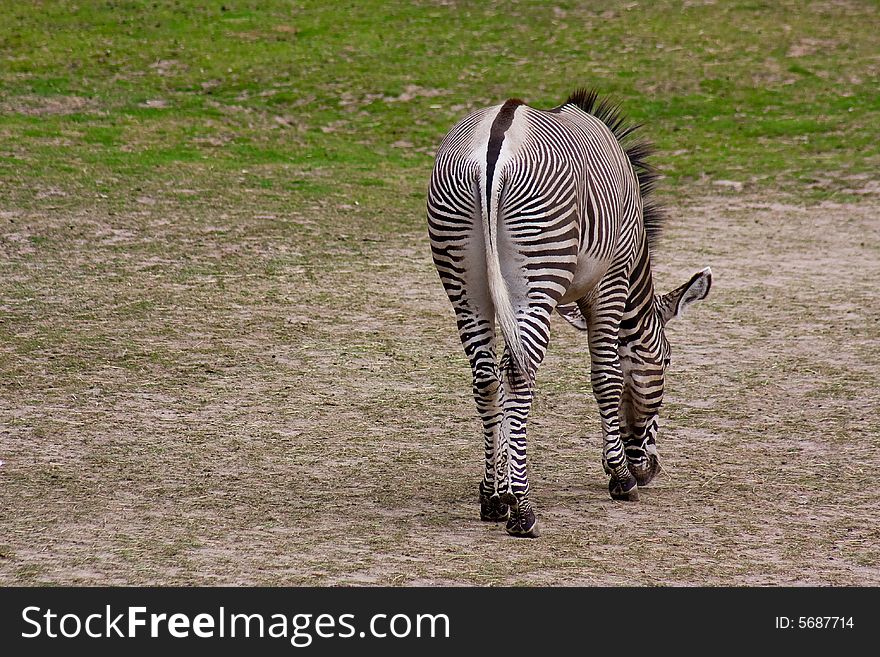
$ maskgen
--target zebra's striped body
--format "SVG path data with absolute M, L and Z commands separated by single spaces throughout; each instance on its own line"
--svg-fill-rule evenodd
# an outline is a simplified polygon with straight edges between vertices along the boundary
M 564 104 L 550 111 L 536 110 L 516 100 L 472 113 L 453 128 L 439 147 L 428 195 L 428 223 L 434 261 L 456 314 L 460 336 L 474 375 L 474 395 L 485 433 L 486 467 L 480 488 L 483 519 L 508 521 L 508 531 L 515 535 L 537 535 L 526 473 L 526 427 L 536 373 L 548 346 L 551 313 L 556 309 L 572 324 L 588 331 L 593 389 L 600 411 L 604 438 L 603 461 L 611 477 L 610 492 L 617 499 L 637 499 L 637 482 L 646 484 L 659 468 L 654 443 L 669 348 L 663 330 L 665 308 L 676 315 L 689 291 L 693 301 L 707 294 L 711 276 L 707 269 L 667 297 L 654 297 L 648 240 L 657 229 L 658 209 L 643 202 L 654 176 L 642 160 L 647 148 L 639 143 L 625 150 L 620 142 L 630 132 L 609 104 L 596 104 L 595 93 L 577 92 Z M 496 316 L 506 345 L 500 363 L 495 363 Z

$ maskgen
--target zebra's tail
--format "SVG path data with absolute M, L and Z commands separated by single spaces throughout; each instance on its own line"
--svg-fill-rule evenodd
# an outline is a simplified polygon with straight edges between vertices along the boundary
M 479 194 L 485 247 L 488 284 L 498 323 L 510 356 L 512 370 L 526 381 L 531 387 L 531 375 L 530 360 L 521 333 L 507 283 L 503 277 L 501 270 L 498 249 L 498 229 L 499 221 L 500 179 L 499 175 L 499 190 L 490 189 L 487 195 Z M 488 196 L 493 200 L 488 210 L 484 201 Z M 491 186 L 492 182 L 487 180 L 486 184 Z

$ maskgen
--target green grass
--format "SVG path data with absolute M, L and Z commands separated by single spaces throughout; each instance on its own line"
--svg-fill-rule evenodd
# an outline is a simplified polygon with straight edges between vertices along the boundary
M 616 98 L 662 150 L 657 160 L 667 178 L 662 191 L 681 197 L 704 191 L 713 179 L 735 180 L 758 188 L 781 189 L 815 200 L 844 193 L 854 185 L 850 177 L 875 171 L 880 161 L 877 4 L 719 2 L 714 4 L 569 2 L 459 3 L 187 2 L 165 1 L 16 3 L 5 10 L 0 27 L 0 179 L 0 200 L 31 205 L 41 185 L 59 186 L 94 201 L 98 186 L 110 203 L 132 194 L 132 179 L 150 187 L 186 177 L 214 195 L 240 192 L 239 169 L 260 166 L 262 188 L 320 198 L 400 176 L 419 193 L 439 139 L 467 110 L 517 96 L 544 108 L 558 104 L 574 86 L 592 85 Z M 417 207 L 414 196 L 388 205 L 409 211 Z M 316 169 L 330 181 L 314 181 Z

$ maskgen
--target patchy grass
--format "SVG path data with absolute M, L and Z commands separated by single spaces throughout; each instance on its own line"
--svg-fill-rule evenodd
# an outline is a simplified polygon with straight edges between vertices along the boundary
M 314 199 L 333 189 L 321 184 L 311 188 L 315 175 L 355 186 L 393 170 L 415 188 L 421 183 L 438 139 L 467 110 L 518 95 L 539 106 L 557 105 L 576 85 L 593 85 L 619 99 L 661 147 L 667 195 L 702 193 L 713 180 L 730 180 L 763 189 L 783 189 L 815 199 L 861 190 L 860 177 L 878 167 L 880 111 L 875 4 L 867 3 L 542 3 L 359 3 L 345 8 L 318 2 L 210 3 L 132 2 L 18 4 L 0 27 L 2 111 L 0 118 L 0 199 L 13 196 L 18 205 L 33 199 L 36 185 L 48 184 L 109 205 L 131 201 L 132 179 L 153 185 L 182 179 L 208 197 L 242 194 L 241 168 L 262 167 L 261 186 L 281 190 L 297 179 L 302 193 Z
M 878 423 L 877 206 L 878 122 L 876 5 L 864 3 L 497 3 L 358 3 L 341 10 L 327 3 L 49 2 L 15 5 L 0 30 L 0 582 L 29 584 L 178 584 L 879 583 L 874 489 L 863 484 L 880 465 Z M 661 446 L 668 472 L 638 505 L 620 506 L 607 499 L 582 337 L 557 323 L 531 423 L 531 475 L 545 536 L 537 542 L 510 542 L 501 528 L 477 522 L 476 493 L 481 448 L 465 364 L 450 309 L 431 265 L 423 223 L 424 192 L 434 146 L 468 109 L 517 95 L 548 108 L 581 83 L 611 92 L 659 145 L 665 198 L 677 204 L 656 265 L 661 288 L 668 288 L 707 263 L 717 273 L 712 298 L 671 329 L 674 361 Z

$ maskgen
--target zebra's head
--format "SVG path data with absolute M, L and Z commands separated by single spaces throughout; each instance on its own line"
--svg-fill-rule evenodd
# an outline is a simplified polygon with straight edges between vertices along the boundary
M 689 281 L 672 291 L 664 295 L 656 295 L 655 300 L 655 307 L 663 327 L 672 319 L 679 316 L 691 303 L 704 299 L 708 295 L 712 282 L 712 275 L 711 268 L 708 267 L 694 274 Z
M 680 316 L 689 305 L 708 296 L 712 281 L 711 269 L 707 267 L 693 275 L 688 282 L 666 294 L 655 296 L 653 304 L 653 321 L 646 322 L 646 329 L 636 343 L 621 349 L 621 361 L 626 375 L 620 415 L 621 433 L 630 463 L 645 464 L 646 473 L 635 472 L 637 479 L 643 474 L 650 479 L 658 468 L 656 444 L 659 411 L 663 399 L 666 371 L 670 363 L 670 348 L 665 331 L 666 324 L 674 318 Z
M 712 269 L 708 267 L 696 273 L 684 284 L 664 295 L 656 295 L 654 301 L 655 309 L 661 328 L 662 358 L 664 372 L 670 361 L 670 348 L 665 333 L 665 327 L 669 321 L 681 315 L 688 306 L 697 301 L 704 299 L 708 295 L 712 282 Z

